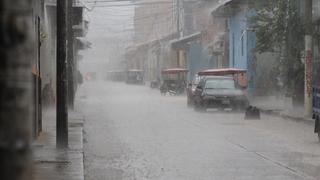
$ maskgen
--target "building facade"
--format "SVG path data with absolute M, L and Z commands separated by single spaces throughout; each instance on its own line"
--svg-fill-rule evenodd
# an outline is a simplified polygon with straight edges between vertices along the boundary
M 177 1 L 166 1 L 160 2 L 156 0 L 142 0 L 137 2 L 134 11 L 134 29 L 133 46 L 127 49 L 127 53 L 126 58 L 127 69 L 139 69 L 144 71 L 145 79 L 147 81 L 152 81 L 161 78 L 161 70 L 172 66 L 172 61 L 175 57 L 171 51 L 169 47 L 169 41 L 174 38 L 177 34 L 177 12 L 176 5 Z
M 220 68 L 228 66 L 228 45 L 227 22 L 226 18 L 222 17 L 218 17 L 213 14 L 215 10 L 223 4 L 218 0 L 210 1 L 200 0 L 202 1 L 185 1 L 183 4 L 184 9 L 183 18 L 183 28 L 182 32 L 183 36 L 176 40 L 172 46 L 174 48 L 179 47 L 179 50 L 182 51 L 182 55 L 180 57 L 186 66 L 189 71 L 188 78 L 190 82 L 196 73 L 202 70 L 212 68 Z
M 56 43 L 56 0 L 32 0 L 32 16 L 30 24 L 32 24 L 31 28 L 32 32 L 33 48 L 32 46 L 33 54 L 31 61 L 31 70 L 33 81 L 33 124 L 32 128 L 33 136 L 35 139 L 42 130 L 42 109 L 48 105 L 55 105 L 56 83 L 56 54 L 57 50 Z M 74 47 L 74 66 L 77 70 L 77 52 L 84 46 L 83 41 L 76 40 L 77 38 L 84 37 L 88 27 L 83 18 L 83 6 L 76 0 L 73 7 L 73 17 Z M 75 79 L 76 82 L 76 75 L 74 75 Z
M 227 24 L 228 39 L 229 61 L 228 60 L 229 67 L 238 68 L 247 70 L 248 90 L 250 94 L 254 94 L 255 89 L 256 85 L 256 74 L 257 60 L 257 56 L 255 52 L 256 42 L 256 35 L 249 22 L 249 18 L 254 15 L 254 11 L 249 8 L 247 0 L 225 0 L 222 5 L 216 9 L 214 14 L 217 16 L 227 18 L 228 23 Z

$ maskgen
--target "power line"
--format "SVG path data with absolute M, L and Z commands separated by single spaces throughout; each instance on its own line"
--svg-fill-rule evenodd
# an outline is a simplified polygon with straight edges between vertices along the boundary
M 119 9 L 112 9 L 112 7 L 142 7 L 149 8 L 145 6 L 150 6 L 159 5 L 159 8 L 164 6 L 168 6 L 167 4 L 171 5 L 166 12 L 151 13 L 150 15 L 138 16 L 133 17 L 134 22 L 124 23 L 126 27 L 132 27 L 136 25 L 143 26 L 147 25 L 152 26 L 145 31 L 143 30 L 138 32 L 135 28 L 128 29 L 120 31 L 114 30 L 112 28 L 108 27 L 102 25 L 101 29 L 110 32 L 117 33 L 135 33 L 135 36 L 143 36 L 148 37 L 152 35 L 152 37 L 155 36 L 159 37 L 159 32 L 155 32 L 160 28 L 156 28 L 166 24 L 166 31 L 171 32 L 173 31 L 173 26 L 174 26 L 173 22 L 176 18 L 175 16 L 177 9 L 175 5 L 174 1 L 165 1 L 143 2 L 139 2 L 135 1 L 134 4 L 132 1 L 126 0 L 115 1 L 113 0 L 101 0 L 97 1 L 91 2 L 96 4 L 92 7 L 108 7 L 112 10 L 119 12 Z M 117 15 L 110 13 L 105 13 L 108 17 L 99 16 L 104 19 L 112 21 L 118 21 L 114 25 L 119 25 L 119 20 L 115 18 L 109 18 L 112 16 L 117 16 Z M 114 3 L 116 2 L 127 2 L 122 4 L 104 4 L 107 3 Z M 118 13 L 118 16 L 127 16 L 131 16 L 128 14 Z M 108 26 L 112 25 L 109 22 Z M 159 15 L 168 15 L 166 16 L 161 16 Z M 151 20 L 154 19 L 154 21 Z
M 103 5 L 92 5 L 95 7 L 134 7 L 143 5 L 144 6 L 149 5 L 154 6 L 152 5 L 168 4 L 172 4 L 172 2 L 154 2 L 150 3 L 139 3 L 123 4 L 119 4 Z
M 121 17 L 128 17 L 132 16 L 132 18 L 124 19 L 125 20 L 132 20 L 136 22 L 137 22 L 150 19 L 150 18 L 165 19 L 169 19 L 176 18 L 171 15 L 172 14 L 167 14 L 171 12 L 172 11 L 164 11 L 166 12 L 150 14 L 149 15 L 141 16 L 136 17 L 128 14 L 129 15 L 119 15 Z M 102 18 L 103 18 L 107 20 L 113 20 L 117 21 L 120 20 L 115 17 L 119 16 L 114 14 L 107 14 L 103 13 L 103 15 L 105 15 L 108 17 L 101 16 L 97 16 L 95 17 Z M 160 15 L 165 15 L 163 16 L 158 16 Z

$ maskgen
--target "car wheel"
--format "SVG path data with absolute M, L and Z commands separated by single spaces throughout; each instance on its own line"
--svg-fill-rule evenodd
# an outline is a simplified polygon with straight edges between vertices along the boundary
M 192 107 L 193 103 L 192 102 L 188 97 L 187 100 L 187 105 L 188 107 Z
M 194 106 L 194 110 L 200 112 L 206 111 L 206 108 L 200 103 L 195 103 Z
M 232 111 L 235 112 L 244 112 L 245 111 L 245 107 L 244 106 L 236 105 L 232 107 Z
M 196 111 L 199 111 L 199 108 L 198 105 L 199 107 L 198 103 L 195 102 L 193 109 Z
M 246 110 L 249 106 L 249 102 L 247 101 L 242 101 L 237 103 L 231 108 L 236 109 L 233 111 L 242 112 L 246 111 Z

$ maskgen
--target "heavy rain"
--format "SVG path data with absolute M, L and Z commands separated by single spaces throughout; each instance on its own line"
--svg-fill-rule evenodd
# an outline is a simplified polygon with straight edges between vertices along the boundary
M 213 180 L 320 180 L 320 0 L 92 0 L 0 0 L 0 53 L 2 62 L 0 66 L 1 101 L 0 116 L 0 179 L 9 180 Z

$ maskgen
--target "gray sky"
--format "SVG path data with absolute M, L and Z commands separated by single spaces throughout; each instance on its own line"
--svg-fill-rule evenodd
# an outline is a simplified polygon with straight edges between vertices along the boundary
M 134 7 L 129 5 L 128 7 L 129 2 L 116 2 L 110 3 L 102 2 L 95 4 L 96 7 L 92 8 L 93 3 L 88 3 L 87 5 L 89 9 L 93 9 L 90 11 L 86 10 L 85 17 L 90 21 L 88 35 L 87 33 L 86 39 L 92 43 L 92 48 L 81 52 L 84 57 L 80 67 L 81 71 L 101 71 L 98 69 L 106 69 L 108 61 L 118 61 L 121 57 L 124 52 L 125 48 L 129 45 L 132 37 L 133 31 L 133 25 Z M 126 5 L 124 6 L 117 6 L 119 5 Z

